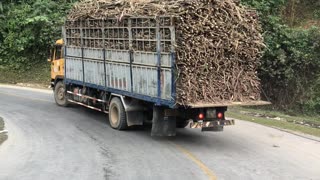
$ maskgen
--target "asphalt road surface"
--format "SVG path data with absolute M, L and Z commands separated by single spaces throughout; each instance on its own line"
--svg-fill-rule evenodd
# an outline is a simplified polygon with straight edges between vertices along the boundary
M 77 106 L 68 108 L 59 107 L 55 105 L 51 91 L 39 90 L 33 90 L 0 85 L 0 116 L 4 118 L 9 137 L 7 141 L 0 146 L 0 180 L 89 180 L 112 179 L 165 179 L 181 180 L 208 179 L 224 179 L 228 180 L 239 179 L 248 180 L 279 179 L 298 180 L 307 179 L 320 180 L 320 142 L 308 139 L 284 132 L 252 123 L 237 120 L 235 126 L 225 128 L 225 132 L 217 133 L 209 132 L 203 133 L 196 129 L 179 129 L 176 137 L 168 138 L 158 138 L 150 137 L 150 129 L 142 129 L 119 132 L 110 128 L 105 114 L 100 113 Z

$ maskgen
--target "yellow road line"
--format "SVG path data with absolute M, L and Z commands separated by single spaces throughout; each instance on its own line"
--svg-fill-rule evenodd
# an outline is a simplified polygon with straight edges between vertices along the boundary
M 21 98 L 35 101 L 50 102 L 51 104 L 52 101 L 42 99 L 36 98 L 34 98 L 23 96 L 10 93 L 0 92 L 0 94 L 11 96 L 17 97 Z
M 194 155 L 186 149 L 179 145 L 174 143 L 174 144 L 177 148 L 177 149 L 183 153 L 191 160 L 198 165 L 201 170 L 205 172 L 205 173 L 209 178 L 211 180 L 217 180 L 217 178 L 213 171 L 211 170 Z

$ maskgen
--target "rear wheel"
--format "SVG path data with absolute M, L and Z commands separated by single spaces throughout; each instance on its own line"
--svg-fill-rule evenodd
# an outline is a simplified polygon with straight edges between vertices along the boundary
M 126 113 L 121 101 L 118 97 L 113 97 L 115 98 L 112 98 L 109 108 L 109 121 L 112 128 L 119 130 L 123 130 L 127 128 L 128 127 L 127 124 Z
M 59 106 L 63 106 L 64 107 L 68 106 L 69 103 L 68 103 L 66 95 L 66 90 L 65 86 L 62 81 L 60 81 L 56 83 L 54 90 L 54 95 L 55 101 Z

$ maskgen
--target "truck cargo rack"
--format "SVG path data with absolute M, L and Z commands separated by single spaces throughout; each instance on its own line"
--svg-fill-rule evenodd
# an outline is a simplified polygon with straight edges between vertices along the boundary
M 176 93 L 175 38 L 175 17 L 167 16 L 160 16 L 156 17 L 128 17 L 120 20 L 115 18 L 99 19 L 98 20 L 92 19 L 72 21 L 66 21 L 64 30 L 65 52 L 65 82 L 68 84 L 75 84 L 123 95 L 165 106 L 175 107 Z

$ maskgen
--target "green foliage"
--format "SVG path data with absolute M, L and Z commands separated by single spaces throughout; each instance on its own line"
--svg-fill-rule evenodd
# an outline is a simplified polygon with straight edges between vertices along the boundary
M 311 84 L 310 91 L 310 97 L 303 105 L 304 111 L 310 113 L 308 114 L 312 114 L 315 113 L 320 114 L 320 76 L 318 76 L 316 80 Z
M 242 4 L 246 5 L 247 6 L 255 8 L 258 12 L 266 16 L 269 15 L 274 15 L 278 14 L 281 9 L 282 9 L 286 2 L 286 0 L 241 0 Z
M 313 14 L 314 18 L 316 19 L 320 19 L 320 9 L 318 9 L 314 11 Z
M 264 32 L 265 43 L 267 47 L 264 54 L 259 72 L 260 78 L 262 79 L 263 89 L 266 97 L 279 107 L 286 110 L 290 109 L 301 110 L 305 112 L 320 112 L 320 33 L 319 29 L 315 28 L 307 29 L 309 30 L 291 28 L 286 25 L 280 15 L 288 1 L 284 0 L 242 0 L 243 3 L 257 9 L 259 13 Z
M 29 70 L 39 63 L 46 63 L 45 60 L 48 47 L 52 45 L 55 40 L 61 37 L 61 26 L 63 23 L 66 11 L 70 7 L 71 3 L 65 1 L 39 0 L 26 0 L 22 1 L 2 1 L 0 8 L 0 67 L 4 67 L 18 71 L 25 71 Z
M 3 83 L 7 83 L 12 84 L 21 83 L 42 84 L 47 87 L 50 81 L 50 64 L 48 63 L 42 63 L 35 65 L 36 69 L 35 67 L 32 71 L 19 71 L 0 67 L 0 82 Z

